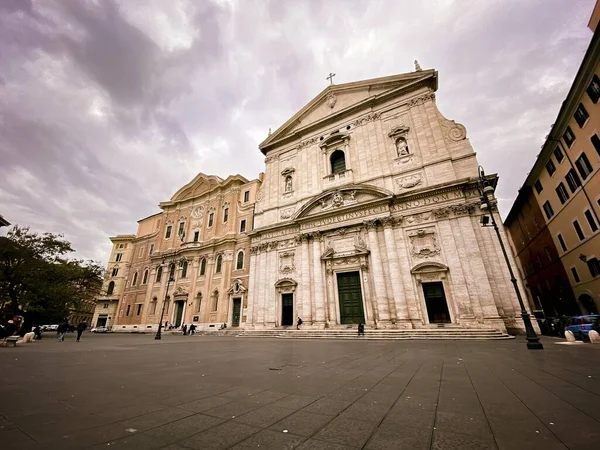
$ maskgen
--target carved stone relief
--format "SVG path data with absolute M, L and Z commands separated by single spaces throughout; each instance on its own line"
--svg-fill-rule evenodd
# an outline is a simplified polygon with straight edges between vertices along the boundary
M 422 184 L 423 182 L 423 175 L 419 173 L 395 179 L 399 190 L 406 190 L 411 189 Z
M 356 196 L 356 191 L 336 191 L 336 192 L 327 197 L 320 200 L 320 204 L 323 211 L 331 209 L 335 209 L 344 206 L 352 205 L 357 203 Z
M 286 251 L 279 254 L 280 262 L 280 273 L 284 274 L 288 274 L 294 272 L 296 268 L 294 259 L 295 257 L 295 252 Z
M 440 254 L 440 248 L 437 242 L 436 235 L 433 229 L 420 229 L 409 233 L 409 235 L 411 254 L 417 258 L 428 258 Z
M 204 206 L 197 206 L 192 210 L 191 217 L 195 219 L 200 219 L 203 217 L 204 211 Z
M 286 220 L 284 219 L 289 219 L 293 214 L 295 209 L 292 206 L 291 208 L 287 208 L 282 210 L 280 214 L 280 218 Z
M 328 106 L 332 109 L 333 109 L 337 101 L 337 99 L 336 95 L 332 92 L 331 92 L 327 94 L 326 101 Z

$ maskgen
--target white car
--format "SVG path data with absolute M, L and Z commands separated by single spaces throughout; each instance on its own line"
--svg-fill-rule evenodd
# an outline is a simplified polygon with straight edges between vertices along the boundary
M 91 329 L 91 332 L 98 333 L 107 333 L 109 332 L 108 328 L 104 326 L 99 326 L 101 327 L 96 327 Z
M 55 324 L 51 325 L 45 325 L 41 326 L 41 330 L 44 331 L 57 331 L 59 326 L 58 324 Z

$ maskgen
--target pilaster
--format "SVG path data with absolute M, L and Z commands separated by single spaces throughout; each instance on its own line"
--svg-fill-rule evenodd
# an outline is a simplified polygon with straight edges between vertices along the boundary
M 383 268 L 377 235 L 376 220 L 368 220 L 363 222 L 364 225 L 368 233 L 369 245 L 369 249 L 371 253 L 371 264 L 373 279 L 373 284 L 375 292 L 376 307 L 378 312 L 378 317 L 379 321 L 384 322 L 390 321 L 390 307 L 383 272 Z

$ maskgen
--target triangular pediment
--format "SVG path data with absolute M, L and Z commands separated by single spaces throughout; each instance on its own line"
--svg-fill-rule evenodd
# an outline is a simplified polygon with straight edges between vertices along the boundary
M 430 86 L 433 90 L 437 90 L 437 72 L 433 70 L 425 70 L 337 85 L 333 84 L 326 88 L 258 146 L 264 153 L 273 146 L 289 137 L 294 136 L 310 129 L 312 125 L 317 125 L 343 114 L 349 113 L 354 110 L 362 108 L 367 109 L 371 106 L 372 102 L 390 95 L 399 95 L 421 85 L 423 81 L 428 81 Z
M 293 219 L 298 219 L 330 213 L 342 209 L 361 206 L 363 204 L 367 206 L 370 202 L 392 197 L 393 193 L 384 189 L 368 185 L 350 185 L 339 188 L 328 190 L 310 200 L 297 212 Z
M 217 176 L 211 175 L 206 175 L 200 172 L 193 180 L 181 188 L 172 196 L 171 201 L 174 202 L 182 201 L 200 196 L 218 186 L 223 180 Z

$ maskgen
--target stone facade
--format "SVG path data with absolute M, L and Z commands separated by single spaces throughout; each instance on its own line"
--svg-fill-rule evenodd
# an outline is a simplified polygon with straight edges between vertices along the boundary
M 155 331 L 160 321 L 176 328 L 194 323 L 199 330 L 219 327 L 223 323 L 233 326 L 244 325 L 243 313 L 247 304 L 250 240 L 247 233 L 252 229 L 254 203 L 261 180 L 249 181 L 239 175 L 231 176 L 224 180 L 215 176 L 201 174 L 178 191 L 170 201 L 159 203 L 162 212 L 138 221 L 138 230 L 132 242 L 132 249 L 123 296 L 119 304 L 114 331 Z
M 116 320 L 117 314 L 117 307 L 123 296 L 125 288 L 127 275 L 133 252 L 133 247 L 132 243 L 136 235 L 120 235 L 110 238 L 113 245 L 105 271 L 105 276 L 102 289 L 102 295 L 97 298 L 93 315 L 91 322 L 92 327 L 104 326 L 111 329 Z
M 520 309 L 493 229 L 480 227 L 477 161 L 463 126 L 445 118 L 436 107 L 437 71 L 418 69 L 412 73 L 328 87 L 259 146 L 265 157 L 266 168 L 255 206 L 255 228 L 251 233 L 251 250 L 246 327 L 269 328 L 291 325 L 299 315 L 306 327 L 323 328 L 340 326 L 361 321 L 378 328 L 415 328 L 447 323 L 451 326 L 505 330 L 521 328 Z

